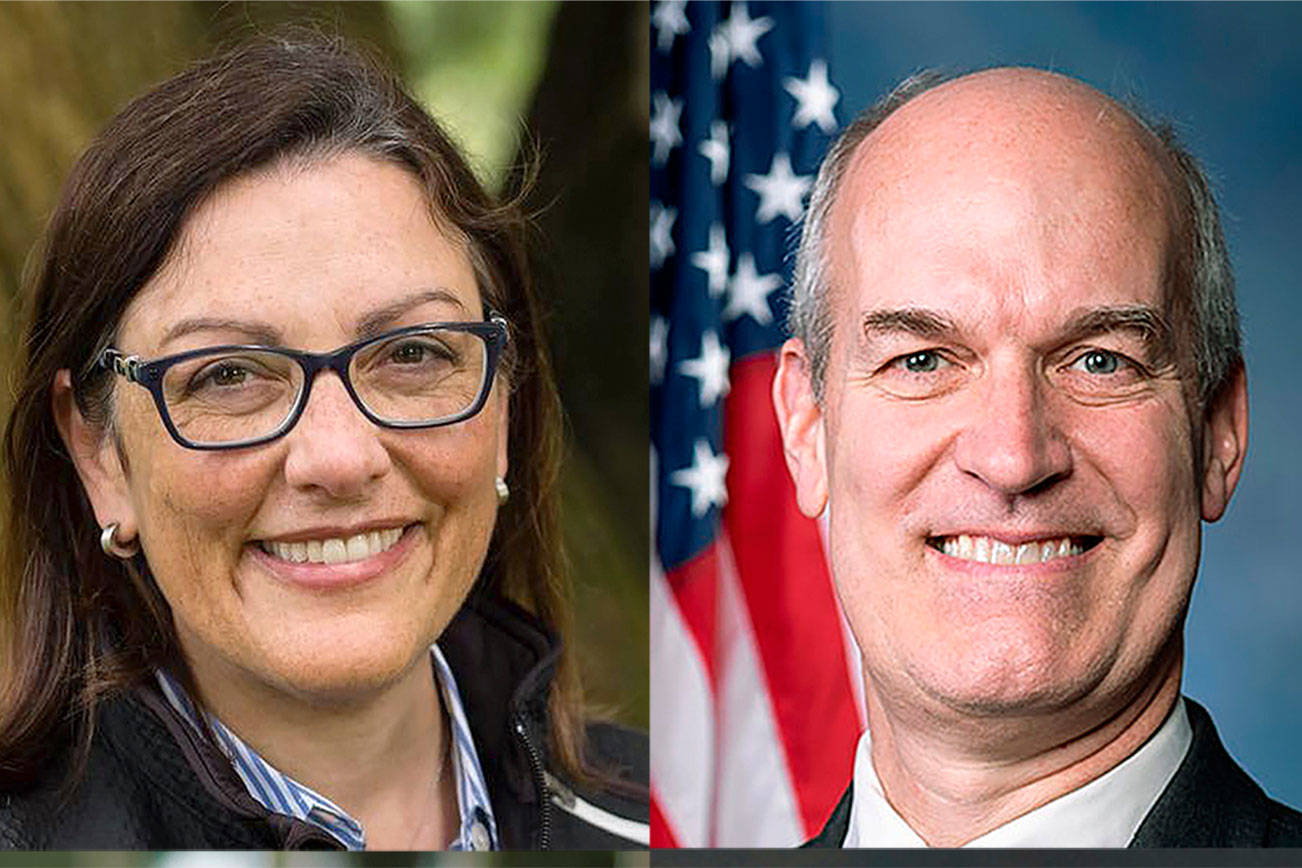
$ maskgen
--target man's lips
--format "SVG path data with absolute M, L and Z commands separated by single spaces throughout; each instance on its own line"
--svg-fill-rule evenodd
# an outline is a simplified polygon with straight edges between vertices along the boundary
M 929 537 L 926 544 L 948 556 L 961 560 L 1001 566 L 1038 564 L 1080 555 L 1101 543 L 1102 537 L 1097 535 L 1046 534 L 1033 537 L 977 534 L 955 534 Z

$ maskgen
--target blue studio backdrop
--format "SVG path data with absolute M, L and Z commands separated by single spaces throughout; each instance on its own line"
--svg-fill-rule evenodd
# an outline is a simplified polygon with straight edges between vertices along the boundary
M 1075 76 L 1116 97 L 1133 99 L 1155 116 L 1169 118 L 1210 175 L 1219 200 L 1237 280 L 1251 403 L 1250 447 L 1243 476 L 1225 519 L 1205 528 L 1203 559 L 1187 625 L 1186 693 L 1210 709 L 1228 749 L 1272 796 L 1302 809 L 1302 575 L 1292 543 L 1302 539 L 1302 375 L 1302 291 L 1302 221 L 1297 217 L 1302 191 L 1302 4 L 1210 3 L 832 3 L 827 9 L 832 79 L 842 92 L 836 119 L 842 125 L 913 70 L 934 66 L 961 70 L 1001 64 L 1031 65 Z

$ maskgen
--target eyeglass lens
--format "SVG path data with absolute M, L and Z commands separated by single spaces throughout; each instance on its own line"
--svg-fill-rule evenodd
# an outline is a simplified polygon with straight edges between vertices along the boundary
M 304 370 L 293 358 L 271 350 L 245 349 L 234 351 L 217 351 L 191 358 L 170 367 L 163 376 L 162 391 L 168 414 L 180 435 L 198 444 L 228 443 L 259 438 L 279 430 L 294 411 L 305 386 Z M 488 351 L 486 342 L 475 334 L 454 330 L 434 328 L 384 339 L 360 348 L 351 359 L 348 376 L 359 400 L 371 414 L 387 422 L 432 424 L 461 415 L 475 404 L 486 384 Z

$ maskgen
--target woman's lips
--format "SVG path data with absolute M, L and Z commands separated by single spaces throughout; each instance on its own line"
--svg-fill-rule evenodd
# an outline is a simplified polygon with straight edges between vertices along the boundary
M 294 585 L 320 590 L 344 588 L 365 582 L 389 571 L 401 561 L 414 545 L 418 525 L 414 524 L 401 528 L 380 529 L 350 536 L 290 542 L 257 541 L 245 546 L 252 558 L 278 579 Z

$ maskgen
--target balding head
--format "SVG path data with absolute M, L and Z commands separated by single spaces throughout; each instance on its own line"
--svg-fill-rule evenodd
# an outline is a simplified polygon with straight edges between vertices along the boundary
M 845 253 L 856 225 L 860 234 L 897 226 L 901 202 L 952 209 L 977 197 L 1001 196 L 1010 208 L 1031 207 L 1049 200 L 1069 204 L 1060 226 L 1044 226 L 1045 231 L 1069 232 L 1126 220 L 1138 231 L 1162 233 L 1165 247 L 1166 308 L 1195 399 L 1205 400 L 1217 391 L 1241 356 L 1233 285 L 1214 201 L 1195 160 L 1176 143 L 1169 127 L 1154 127 L 1095 89 L 1067 76 L 1026 68 L 994 68 L 953 79 L 929 72 L 911 78 L 853 122 L 834 144 L 822 166 L 808 209 L 798 255 L 789 326 L 808 348 L 816 393 L 821 394 L 834 327 L 838 268 L 846 267 Z M 853 215 L 843 204 L 854 190 Z

